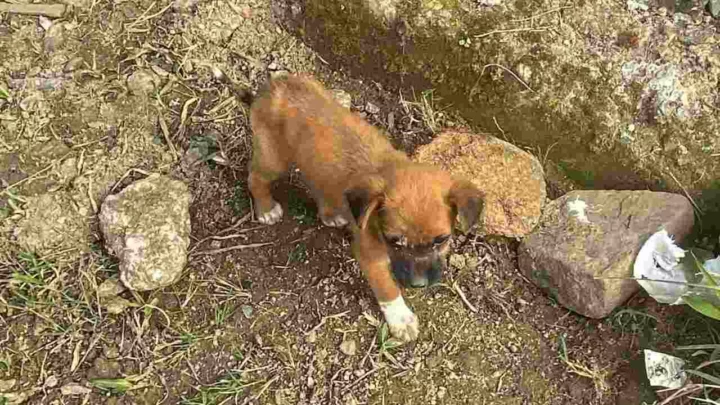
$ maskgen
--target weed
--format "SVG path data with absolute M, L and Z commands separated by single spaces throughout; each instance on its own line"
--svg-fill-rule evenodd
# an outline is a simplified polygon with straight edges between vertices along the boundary
M 298 243 L 293 249 L 288 256 L 288 264 L 295 263 L 302 263 L 306 261 L 308 257 L 307 246 L 303 243 Z
M 227 199 L 226 203 L 232 210 L 235 216 L 239 216 L 245 213 L 250 207 L 250 200 L 247 193 L 245 186 L 238 182 L 233 189 L 233 193 L 231 197 Z
M 201 161 L 207 162 L 211 169 L 214 169 L 216 165 L 215 161 L 213 160 L 220 149 L 215 138 L 210 136 L 193 136 L 190 140 L 190 149 L 195 151 L 200 157 Z
M 568 162 L 562 161 L 557 165 L 560 172 L 564 174 L 567 178 L 581 186 L 587 188 L 592 188 L 595 182 L 595 174 L 591 171 L 583 171 L 572 168 Z
M 654 327 L 658 322 L 657 318 L 647 313 L 629 308 L 626 308 L 619 311 L 612 316 L 611 321 L 612 326 L 617 329 L 622 333 L 630 332 L 631 333 L 639 333 L 647 327 Z
M 236 309 L 231 307 L 228 303 L 222 305 L 215 308 L 215 326 L 220 326 L 234 313 Z
M 301 197 L 295 189 L 290 189 L 288 193 L 288 214 L 301 224 L 306 225 L 314 225 L 317 220 L 317 209 L 314 204 L 311 204 Z
M 185 349 L 186 350 L 193 346 L 199 339 L 198 336 L 192 333 L 188 332 L 189 333 L 183 333 L 180 337 L 180 342 L 181 348 Z
M 561 334 L 559 337 L 559 357 L 567 366 L 570 372 L 579 376 L 588 378 L 593 381 L 595 387 L 596 393 L 599 397 L 603 396 L 609 389 L 606 382 L 606 371 L 599 369 L 594 364 L 591 368 L 577 361 L 571 360 L 568 355 L 565 338 L 565 334 Z
M 113 395 L 122 395 L 133 388 L 133 383 L 129 380 L 125 378 L 121 378 L 117 379 L 94 379 L 90 380 L 91 385 L 96 388 L 106 393 Z
M 237 400 L 246 392 L 246 388 L 253 384 L 245 384 L 242 379 L 240 373 L 234 372 L 228 374 L 217 382 L 211 385 L 199 388 L 197 394 L 191 398 L 184 398 L 181 404 L 186 405 L 215 405 L 223 403 L 231 403 L 230 400 Z
M 34 308 L 41 299 L 40 295 L 44 292 L 46 284 L 46 278 L 52 275 L 52 267 L 50 263 L 40 259 L 32 253 L 26 252 L 18 254 L 17 263 L 18 263 L 11 275 L 11 281 L 10 281 L 12 296 L 10 304 L 23 307 Z

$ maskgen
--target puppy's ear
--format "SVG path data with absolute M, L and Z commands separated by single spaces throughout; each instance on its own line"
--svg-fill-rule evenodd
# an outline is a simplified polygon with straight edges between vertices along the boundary
M 478 220 L 484 205 L 484 194 L 476 186 L 466 179 L 456 179 L 451 188 L 448 195 L 448 201 L 453 208 L 457 215 L 458 222 L 457 226 L 463 233 L 467 233 Z
M 345 193 L 351 212 L 357 223 L 363 230 L 366 226 L 369 218 L 382 204 L 385 194 L 386 182 L 384 178 L 377 174 L 359 176 L 351 181 L 350 187 Z

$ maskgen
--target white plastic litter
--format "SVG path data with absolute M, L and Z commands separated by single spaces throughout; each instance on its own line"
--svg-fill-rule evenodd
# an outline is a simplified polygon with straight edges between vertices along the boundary
M 678 265 L 679 261 L 685 256 L 685 251 L 677 246 L 664 228 L 652 235 L 641 248 L 635 260 L 633 270 L 635 279 L 655 300 L 661 303 L 676 305 L 683 303 L 682 297 L 688 290 L 685 272 Z M 672 283 L 667 282 L 649 281 L 647 280 L 655 280 L 672 281 Z
M 682 359 L 662 353 L 657 352 L 650 350 L 644 350 L 646 373 L 651 386 L 659 387 L 663 387 L 671 389 L 677 389 L 683 386 L 687 378 L 687 375 L 683 368 L 685 363 Z
M 714 259 L 709 260 L 705 261 L 703 265 L 706 271 L 713 274 L 713 275 L 717 275 L 720 276 L 720 256 L 719 256 Z

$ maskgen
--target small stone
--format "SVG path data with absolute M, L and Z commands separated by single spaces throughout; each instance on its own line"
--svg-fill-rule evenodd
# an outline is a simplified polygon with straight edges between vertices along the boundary
M 313 377 L 312 376 L 308 376 L 307 381 L 307 387 L 309 388 L 313 388 L 315 384 L 315 381 Z
M 151 65 L 150 67 L 152 71 L 156 74 L 161 77 L 165 77 L 169 76 L 169 72 L 159 66 L 155 65 Z
M 115 296 L 123 292 L 126 288 L 116 279 L 112 278 L 106 280 L 98 287 L 97 291 L 99 298 L 107 298 Z
M 93 366 L 88 372 L 89 378 L 106 378 L 108 379 L 121 377 L 122 367 L 118 361 L 111 359 L 107 359 L 101 356 L 95 359 Z
M 573 191 L 552 202 L 546 207 L 538 228 L 525 238 L 519 248 L 518 261 L 520 270 L 538 286 L 552 293 L 558 301 L 572 311 L 591 318 L 603 318 L 637 291 L 639 287 L 636 281 L 632 280 L 634 260 L 643 244 L 648 237 L 663 226 L 678 243 L 691 232 L 694 222 L 693 208 L 688 199 L 681 195 L 647 191 Z
M 357 344 L 354 340 L 350 339 L 352 340 L 345 340 L 341 343 L 340 347 L 340 351 L 346 355 L 349 356 L 353 356 L 356 354 L 357 348 Z
M 107 311 L 111 314 L 116 315 L 120 314 L 125 311 L 126 308 L 136 306 L 135 304 L 128 300 L 124 298 L 116 296 L 106 298 L 103 302 L 103 305 Z
M 380 108 L 376 105 L 370 102 L 367 102 L 365 106 L 365 111 L 369 113 L 370 114 L 376 114 L 380 112 Z
M 368 8 L 375 16 L 381 18 L 386 25 L 389 26 L 395 21 L 398 13 L 398 6 L 401 0 L 365 0 Z
M 516 69 L 518 74 L 524 81 L 529 82 L 531 81 L 532 77 L 532 71 L 530 67 L 522 63 L 517 65 Z
M 54 375 L 50 375 L 45 381 L 44 386 L 48 388 L 53 388 L 57 386 L 58 382 L 58 378 Z
M 190 59 L 186 59 L 183 63 L 183 71 L 186 73 L 192 73 L 194 68 L 194 66 L 191 60 Z
M 455 268 L 459 270 L 462 270 L 466 268 L 466 259 L 464 255 L 458 254 L 451 254 L 449 258 L 449 262 L 450 266 Z
M 77 383 L 69 383 L 61 387 L 61 394 L 67 396 L 77 396 L 89 394 L 92 390 Z
M 279 65 L 274 61 L 268 65 L 268 70 L 274 71 L 279 69 Z
M 14 379 L 11 379 L 7 380 L 0 380 L 0 392 L 7 392 L 11 390 L 16 384 L 16 380 Z
M 49 30 L 50 28 L 53 24 L 51 20 L 45 16 L 41 15 L 38 18 L 38 23 L 43 29 L 45 31 Z
M 172 5 L 173 9 L 181 13 L 188 13 L 192 11 L 197 6 L 198 0 L 173 0 Z
M 248 319 L 250 319 L 253 313 L 253 310 L 252 306 L 248 305 L 242 305 L 241 308 L 241 310 L 244 316 Z
M 141 291 L 156 289 L 172 284 L 179 278 L 187 261 L 187 249 L 189 245 L 190 225 L 189 208 L 190 198 L 187 186 L 182 182 L 155 173 L 145 179 L 135 182 L 117 194 L 108 196 L 103 203 L 99 215 L 100 226 L 108 251 L 118 257 L 120 264 L 120 279 L 125 286 L 131 289 Z
M 532 231 L 538 222 L 546 199 L 546 188 L 542 165 L 534 156 L 505 141 L 486 135 L 455 131 L 447 131 L 440 134 L 430 143 L 419 148 L 414 159 L 420 162 L 434 164 L 456 175 L 461 175 L 473 182 L 485 195 L 484 205 L 480 218 L 481 231 L 486 234 L 513 237 L 521 237 Z
M 47 30 L 43 39 L 43 49 L 45 53 L 51 53 L 55 51 L 63 45 L 65 41 L 65 28 L 64 24 L 53 24 Z
M 337 102 L 346 108 L 350 109 L 352 105 L 352 98 L 350 94 L 345 91 L 340 89 L 337 89 L 332 91 L 333 96 Z
M 64 65 L 63 70 L 66 73 L 74 71 L 79 67 L 81 66 L 83 62 L 83 58 L 78 56 L 71 59 Z
M 141 69 L 136 71 L 128 77 L 127 82 L 128 89 L 135 95 L 150 95 L 159 85 L 159 78 L 150 70 Z

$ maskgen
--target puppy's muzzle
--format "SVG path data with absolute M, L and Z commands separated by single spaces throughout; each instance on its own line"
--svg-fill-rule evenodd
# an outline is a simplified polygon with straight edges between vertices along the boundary
M 406 287 L 421 288 L 430 286 L 438 282 L 441 278 L 442 272 L 445 267 L 445 262 L 443 258 L 437 255 L 430 256 L 432 257 L 409 258 L 403 257 L 390 260 L 394 277 L 400 283 Z

